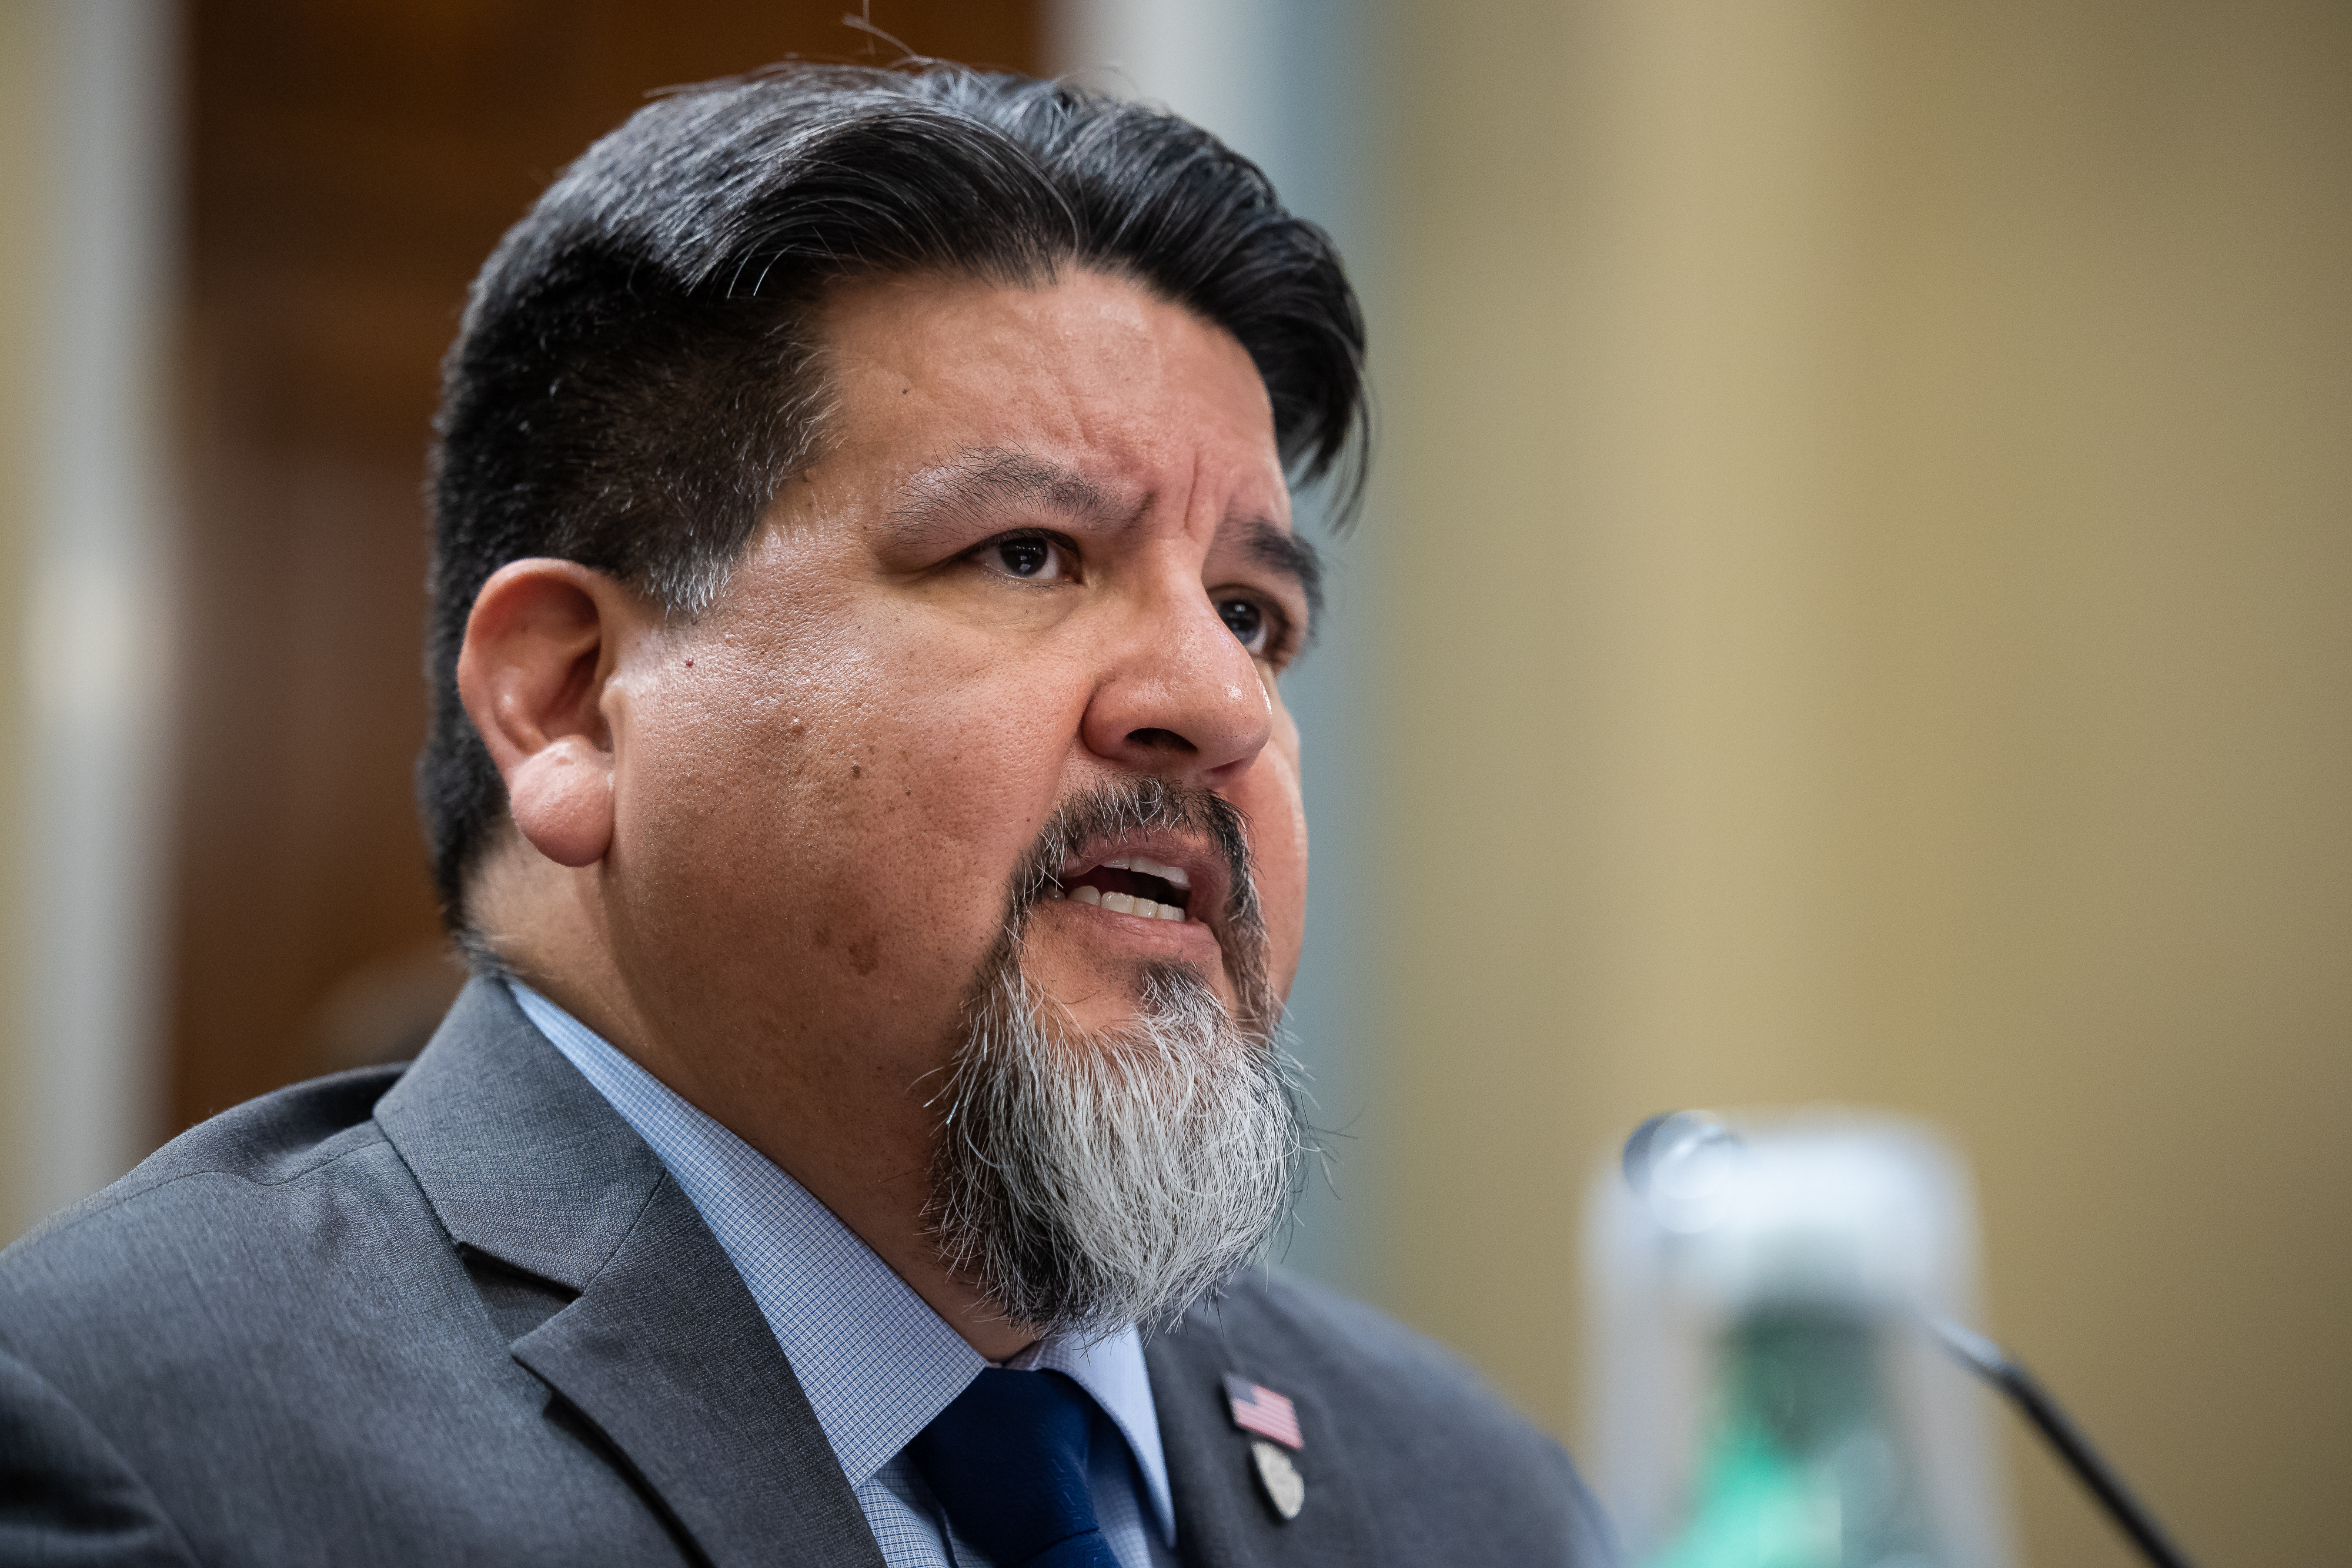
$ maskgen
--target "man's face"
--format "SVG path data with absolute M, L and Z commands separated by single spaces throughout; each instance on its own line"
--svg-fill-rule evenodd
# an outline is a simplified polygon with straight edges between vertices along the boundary
M 1297 738 L 1274 680 L 1307 634 L 1308 601 L 1263 382 L 1234 339 L 1129 282 L 1068 269 L 1053 285 L 1010 288 L 966 279 L 898 278 L 857 285 L 831 302 L 824 332 L 833 402 L 824 456 L 786 486 L 711 612 L 632 664 L 604 699 L 618 733 L 607 903 L 623 981 L 715 1113 L 784 1164 L 823 1134 L 909 1152 L 930 1134 L 921 1105 L 950 1058 L 973 977 L 1003 930 L 1013 878 L 1058 806 L 1106 786 L 1150 779 L 1222 796 L 1244 818 L 1266 929 L 1263 956 L 1239 952 L 1221 919 L 1232 872 L 1206 835 L 1162 832 L 1085 846 L 1059 869 L 1069 885 L 1148 892 L 1189 881 L 1181 920 L 1066 896 L 1028 915 L 1023 964 L 1031 981 L 1087 1034 L 1131 1022 L 1153 965 L 1190 967 L 1232 1008 L 1238 966 L 1262 960 L 1276 997 L 1286 992 L 1299 947 L 1307 866 Z

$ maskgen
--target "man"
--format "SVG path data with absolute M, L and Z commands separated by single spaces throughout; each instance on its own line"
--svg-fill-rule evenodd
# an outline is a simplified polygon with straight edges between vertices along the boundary
M 419 777 L 445 906 L 478 975 L 417 1063 L 304 1084 L 218 1117 L 7 1252 L 0 1275 L 0 1560 L 131 1563 L 747 1562 L 868 1564 L 1587 1563 L 1606 1538 L 1566 1459 L 1440 1353 L 1365 1310 L 1250 1264 L 1285 1215 L 1301 1144 L 1274 1039 L 1300 944 L 1306 867 L 1297 740 L 1277 683 L 1313 630 L 1315 554 L 1290 528 L 1288 484 L 1344 469 L 1360 434 L 1360 321 L 1334 254 L 1243 162 L 1182 122 L 1051 85 L 965 73 L 799 68 L 658 99 L 566 172 L 487 264 L 449 361 L 437 458 L 432 737 Z

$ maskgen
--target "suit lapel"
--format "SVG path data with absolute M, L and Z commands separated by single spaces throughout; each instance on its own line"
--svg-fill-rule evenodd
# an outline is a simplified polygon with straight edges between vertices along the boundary
M 822 1429 L 747 1288 L 682 1191 L 665 1176 L 618 1249 L 577 1300 L 514 1345 L 514 1355 L 580 1410 L 625 1455 L 714 1563 L 883 1564 L 877 1546 Z
M 1279 1367 L 1259 1365 L 1228 1343 L 1212 1304 L 1191 1312 L 1176 1330 L 1148 1341 L 1145 1352 L 1178 1521 L 1177 1552 L 1188 1568 L 1250 1568 L 1254 1565 L 1324 1564 L 1357 1568 L 1381 1561 L 1338 1422 L 1329 1416 L 1314 1390 Z M 1234 1427 L 1222 1383 L 1226 1373 L 1237 1373 L 1282 1392 L 1293 1400 L 1306 1443 L 1291 1458 L 1305 1482 L 1305 1504 L 1295 1520 L 1282 1521 L 1260 1488 L 1251 1454 L 1251 1435 Z
M 377 1106 L 376 1117 L 457 1243 L 579 1293 L 567 1306 L 513 1345 L 514 1355 L 603 1432 L 713 1564 L 847 1564 L 882 1568 L 882 1556 L 824 1434 L 759 1308 L 715 1238 L 643 1141 L 521 1014 L 503 984 L 478 978 L 469 985 L 424 1056 Z

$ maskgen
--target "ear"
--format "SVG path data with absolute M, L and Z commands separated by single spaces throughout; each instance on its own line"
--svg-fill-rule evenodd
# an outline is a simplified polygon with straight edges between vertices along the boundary
M 571 561 L 529 558 L 505 565 L 484 584 L 470 612 L 456 674 L 461 701 L 504 779 L 512 815 L 525 840 L 549 859 L 570 868 L 596 864 L 610 846 L 614 826 L 612 734 L 601 704 L 616 663 L 617 634 L 630 619 L 635 599 L 614 578 Z

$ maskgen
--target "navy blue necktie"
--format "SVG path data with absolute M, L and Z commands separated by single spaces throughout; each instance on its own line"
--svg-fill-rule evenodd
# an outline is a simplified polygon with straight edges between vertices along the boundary
M 1059 1373 L 1010 1370 L 989 1367 L 908 1446 L 908 1452 L 960 1534 L 989 1557 L 996 1568 L 1120 1568 L 1097 1521 L 1090 1484 L 1089 1453 L 1097 1406 L 1076 1384 Z

